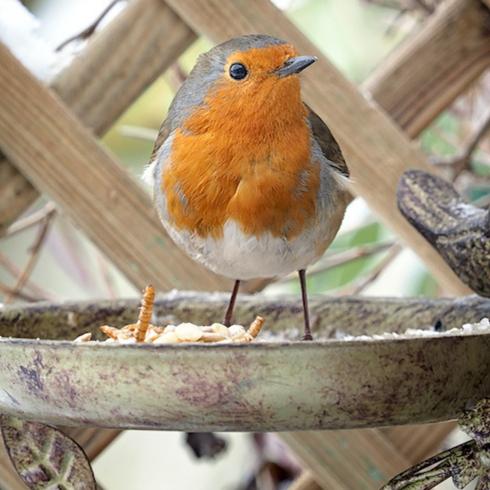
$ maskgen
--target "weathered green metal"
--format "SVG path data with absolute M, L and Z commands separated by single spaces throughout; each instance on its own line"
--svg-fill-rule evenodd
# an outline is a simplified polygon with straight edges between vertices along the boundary
M 57 428 L 35 422 L 26 421 L 13 416 L 0 415 L 0 428 L 7 451 L 15 469 L 29 489 L 75 489 L 96 490 L 96 484 L 93 472 L 87 457 L 81 447 Z
M 437 323 L 444 329 L 458 328 L 464 323 L 473 323 L 490 316 L 490 299 L 473 296 L 458 298 L 395 298 L 347 296 L 339 297 L 313 296 L 309 299 L 313 333 L 324 338 L 334 338 L 337 332 L 344 332 L 353 335 L 368 335 L 386 332 L 403 332 L 409 328 L 426 328 Z M 0 309 L 0 336 L 51 339 L 74 339 L 81 333 L 89 331 L 99 335 L 98 326 L 105 324 L 117 326 L 135 322 L 138 315 L 140 299 L 90 302 L 40 303 Z M 267 320 L 262 337 L 269 332 L 277 333 L 286 339 L 297 340 L 302 332 L 294 327 L 303 325 L 303 308 L 297 295 L 271 298 L 263 295 L 240 295 L 235 308 L 235 322 L 249 324 L 259 314 Z M 227 294 L 217 293 L 173 292 L 158 297 L 154 305 L 154 313 L 162 323 L 189 321 L 198 324 L 209 324 L 221 320 L 229 299 Z
M 468 401 L 490 396 L 490 334 L 470 334 L 363 341 L 319 340 L 308 342 L 274 340 L 242 345 L 119 345 L 96 343 L 75 344 L 60 340 L 0 339 L 0 412 L 48 423 L 67 425 L 200 431 L 230 430 L 239 431 L 262 431 L 334 429 L 436 421 L 457 417 Z M 449 328 L 490 315 L 490 301 L 474 297 L 457 300 L 416 300 L 338 298 L 312 301 L 317 339 L 331 337 L 337 329 L 349 334 L 374 333 L 427 327 L 438 318 Z M 13 308 L 0 310 L 0 335 L 32 338 L 71 339 L 104 323 L 120 325 L 134 320 L 138 304 L 137 300 L 104 305 L 76 304 L 31 306 L 23 309 Z M 239 320 L 248 321 L 247 315 L 265 314 L 267 331 L 285 330 L 281 338 L 297 337 L 301 305 L 288 299 L 272 301 L 263 298 L 243 297 Z M 221 295 L 174 294 L 157 301 L 157 314 L 176 316 L 181 320 L 208 322 L 220 317 L 227 298 Z

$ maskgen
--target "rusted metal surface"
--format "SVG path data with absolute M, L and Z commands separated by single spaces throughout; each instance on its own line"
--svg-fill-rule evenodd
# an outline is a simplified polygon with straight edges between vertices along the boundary
M 226 430 L 243 431 L 308 430 L 361 427 L 434 421 L 457 417 L 468 401 L 479 399 L 490 394 L 490 334 L 362 341 L 319 340 L 309 343 L 279 340 L 240 345 L 181 345 L 171 346 L 92 344 L 50 340 L 4 339 L 0 341 L 0 412 L 44 422 L 67 425 L 197 431 Z M 324 311 L 327 322 L 316 321 L 317 339 L 332 335 L 333 327 L 348 333 L 361 333 L 358 324 L 368 325 L 370 333 L 427 327 L 428 311 L 435 317 L 454 318 L 451 323 L 477 320 L 489 314 L 490 301 L 476 298 L 460 300 L 363 300 L 350 298 L 313 301 L 313 312 Z M 134 317 L 138 304 L 137 300 L 113 305 L 49 305 L 3 310 L 0 314 L 0 334 L 20 337 L 68 339 L 104 323 L 122 323 Z M 224 306 L 226 296 L 184 294 L 165 297 L 156 302 L 158 316 L 173 314 L 191 320 L 204 311 L 217 315 Z M 276 316 L 271 308 L 278 302 L 243 297 L 239 315 L 269 311 L 268 326 L 271 331 L 289 324 L 289 337 L 298 336 L 296 316 L 301 314 L 300 303 L 284 300 Z M 384 311 L 386 320 L 377 322 Z M 407 318 L 404 325 L 397 317 Z M 206 305 L 203 298 L 211 299 Z
M 441 178 L 422 171 L 412 170 L 407 172 L 401 177 L 397 194 L 398 205 L 402 214 L 426 239 L 439 253 L 460 279 L 476 292 L 484 296 L 490 296 L 490 209 L 482 209 L 468 204 L 456 191 L 453 186 Z

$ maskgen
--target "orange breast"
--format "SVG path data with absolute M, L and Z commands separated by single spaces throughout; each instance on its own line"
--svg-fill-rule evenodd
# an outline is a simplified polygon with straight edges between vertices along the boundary
M 310 135 L 306 120 L 306 110 L 300 98 L 298 79 L 281 81 L 281 86 L 268 87 L 267 83 L 278 83 L 276 79 L 266 80 L 261 86 L 261 90 L 249 97 L 236 97 L 232 87 L 226 85 L 219 87 L 206 101 L 206 105 L 194 112 L 186 121 L 183 128 L 176 131 L 171 150 L 171 161 L 164 167 L 161 186 L 166 196 L 169 217 L 175 227 L 196 232 L 201 236 L 220 238 L 224 224 L 229 218 L 238 222 L 245 233 L 259 235 L 267 231 L 276 236 L 296 237 L 314 220 L 319 182 L 319 163 L 310 161 Z

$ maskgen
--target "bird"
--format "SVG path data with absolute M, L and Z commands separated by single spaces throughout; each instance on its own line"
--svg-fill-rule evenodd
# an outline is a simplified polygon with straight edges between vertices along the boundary
M 235 281 L 223 322 L 228 327 L 232 322 L 235 303 L 241 281 L 257 278 L 272 278 L 298 271 L 301 287 L 304 322 L 304 340 L 312 340 L 305 273 L 307 266 L 319 259 L 333 240 L 341 224 L 349 198 L 347 187 L 349 171 L 338 143 L 325 123 L 302 99 L 299 73 L 314 63 L 317 57 L 300 55 L 292 44 L 269 35 L 251 34 L 230 39 L 199 56 L 195 65 L 175 95 L 157 137 L 143 178 L 153 186 L 153 199 L 162 224 L 175 243 L 194 259 L 212 271 Z

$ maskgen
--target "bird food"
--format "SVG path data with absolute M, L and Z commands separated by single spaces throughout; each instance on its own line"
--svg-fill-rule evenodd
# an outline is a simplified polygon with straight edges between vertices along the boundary
M 157 326 L 150 323 L 152 317 L 155 294 L 154 288 L 150 285 L 145 289 L 137 322 L 133 324 L 129 324 L 121 328 L 105 325 L 98 328 L 107 336 L 106 343 L 126 343 L 171 344 L 194 342 L 205 343 L 245 343 L 253 341 L 261 331 L 264 321 L 263 317 L 257 316 L 247 329 L 241 325 L 232 325 L 228 327 L 220 323 L 215 323 L 209 326 L 200 326 L 189 323 L 182 323 L 177 325 Z M 80 335 L 73 341 L 77 343 L 87 342 L 92 340 L 91 332 Z

